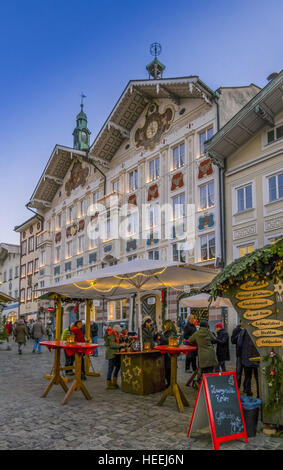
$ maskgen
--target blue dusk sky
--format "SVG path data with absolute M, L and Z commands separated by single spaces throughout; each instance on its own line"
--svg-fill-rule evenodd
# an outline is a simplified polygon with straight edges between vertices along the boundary
M 247 85 L 253 83 L 262 87 L 267 84 L 266 77 L 272 72 L 280 71 L 283 67 L 283 30 L 282 26 L 283 10 L 283 0 L 174 0 L 137 1 L 133 0 L 11 0 L 1 1 L 0 8 L 0 51 L 1 67 L 0 82 L 1 104 L 0 124 L 1 142 L 0 153 L 1 215 L 0 242 L 19 243 L 19 235 L 12 231 L 14 226 L 22 223 L 32 215 L 25 207 L 56 144 L 72 146 L 72 133 L 75 126 L 75 116 L 80 111 L 80 92 L 86 93 L 85 108 L 93 141 L 129 80 L 147 78 L 146 66 L 152 59 L 149 53 L 149 45 L 156 41 L 162 44 L 161 62 L 167 66 L 163 77 L 197 75 L 210 87 Z

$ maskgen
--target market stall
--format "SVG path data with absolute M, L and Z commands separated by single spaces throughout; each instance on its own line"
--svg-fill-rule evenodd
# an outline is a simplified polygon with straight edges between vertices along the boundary
M 143 260 L 136 260 L 132 263 L 128 262 L 105 268 L 96 270 L 93 277 L 86 276 L 68 280 L 46 288 L 45 290 L 56 296 L 55 300 L 56 304 L 56 339 L 59 340 L 61 333 L 61 303 L 63 298 L 77 298 L 84 299 L 87 303 L 87 308 L 90 308 L 90 300 L 97 299 L 107 296 L 108 300 L 125 296 L 135 293 L 137 293 L 139 345 L 139 350 L 136 355 L 131 354 L 125 355 L 122 360 L 122 389 L 136 393 L 132 385 L 128 389 L 127 379 L 127 375 L 123 374 L 123 369 L 125 366 L 125 359 L 135 357 L 134 361 L 141 361 L 135 366 L 141 368 L 142 372 L 140 382 L 140 393 L 148 393 L 148 386 L 149 380 L 145 372 L 150 362 L 150 368 L 154 367 L 152 363 L 156 362 L 155 366 L 155 370 L 161 370 L 161 361 L 160 354 L 154 353 L 150 355 L 144 354 L 144 350 L 142 340 L 142 328 L 141 295 L 146 292 L 169 287 L 178 290 L 182 290 L 184 285 L 201 285 L 206 284 L 212 280 L 216 274 L 215 270 L 209 268 L 186 264 L 181 264 L 176 263 L 168 264 L 157 261 Z M 87 315 L 86 322 L 86 326 L 87 336 L 89 333 L 89 315 Z M 161 377 L 161 386 L 158 388 L 163 387 L 163 382 Z
M 263 402 L 263 422 L 283 426 L 283 301 L 283 239 L 266 246 L 236 260 L 225 268 L 214 278 L 209 287 L 212 300 L 222 296 L 229 298 L 241 319 L 242 325 L 246 329 L 259 353 L 259 357 L 252 360 L 259 361 L 261 391 L 261 398 Z

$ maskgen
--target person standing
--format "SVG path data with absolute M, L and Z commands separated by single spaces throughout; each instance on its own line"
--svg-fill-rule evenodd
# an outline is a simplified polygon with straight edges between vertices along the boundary
M 22 315 L 19 320 L 15 322 L 14 326 L 13 333 L 15 340 L 15 341 L 18 345 L 18 354 L 22 355 L 22 346 L 26 344 L 26 339 L 28 335 L 26 325 L 24 321 L 24 317 Z
M 255 379 L 256 383 L 257 394 L 257 398 L 259 398 L 259 388 L 258 369 L 258 365 L 254 362 L 249 360 L 250 358 L 260 356 L 250 337 L 246 329 L 243 328 L 238 337 L 237 344 L 240 350 L 241 356 L 241 361 L 244 368 L 244 381 L 243 385 L 244 389 L 244 393 L 248 396 L 253 396 L 251 388 L 252 375 L 254 374 Z
M 76 320 L 73 325 L 70 326 L 70 332 L 74 334 L 76 343 L 77 342 L 82 343 L 86 342 L 84 336 L 82 329 L 83 328 L 83 324 L 81 320 Z M 82 380 L 86 380 L 85 369 L 84 358 L 84 354 L 82 355 L 81 370 L 81 374 Z
M 121 365 L 121 360 L 120 356 L 116 354 L 120 349 L 122 347 L 126 346 L 126 343 L 122 342 L 121 344 L 119 338 L 122 331 L 121 327 L 118 325 L 114 325 L 113 329 L 108 327 L 104 336 L 104 340 L 106 349 L 105 353 L 105 357 L 108 361 L 107 383 L 106 388 L 108 390 L 114 390 L 118 388 L 117 379 L 118 375 Z M 113 380 L 112 377 L 112 372 L 113 374 Z
M 208 374 L 209 373 L 213 373 L 214 367 L 218 365 L 218 363 L 215 351 L 213 345 L 215 342 L 215 337 L 209 329 L 208 322 L 203 320 L 200 323 L 199 331 L 198 329 L 193 335 L 188 338 L 189 343 L 195 341 L 199 347 L 198 348 L 199 366 L 204 374 Z
M 75 356 L 74 354 L 70 355 L 69 356 L 65 350 L 64 349 L 65 359 L 65 367 L 73 367 Z M 62 332 L 61 339 L 62 341 L 66 341 L 67 340 L 67 336 L 70 335 L 71 331 L 70 332 L 70 327 L 68 327 Z M 72 369 L 68 369 L 64 372 L 68 375 L 74 375 L 74 373 Z
M 142 337 L 143 345 L 146 343 L 150 343 L 150 348 L 153 348 L 155 344 L 154 338 L 155 336 L 155 332 L 154 327 L 152 322 L 152 318 L 148 315 L 143 318 L 142 331 Z
M 215 329 L 217 333 L 216 340 L 216 355 L 218 360 L 218 364 L 216 368 L 215 369 L 216 372 L 220 372 L 220 368 L 222 372 L 226 372 L 226 366 L 225 361 L 229 361 L 230 359 L 229 342 L 229 336 L 227 332 L 225 331 L 223 323 L 219 322 L 215 325 Z
M 188 338 L 194 334 L 197 330 L 197 329 L 194 323 L 195 319 L 194 315 L 190 314 L 188 317 L 187 322 L 184 329 L 184 340 L 188 340 Z M 185 371 L 189 371 L 190 370 L 190 366 L 192 363 L 192 368 L 193 372 L 197 370 L 197 349 L 196 351 L 192 351 L 187 354 L 186 357 L 185 367 Z
M 48 341 L 51 341 L 52 340 L 53 332 L 52 323 L 53 322 L 49 321 L 46 328 L 46 333 L 48 337 Z
M 97 344 L 98 342 L 98 326 L 96 322 L 94 320 L 91 324 L 90 329 L 90 334 L 92 342 L 92 343 Z M 94 352 L 94 356 L 97 357 L 98 355 L 98 348 L 96 348 Z
M 168 345 L 169 343 L 169 338 L 177 338 L 177 331 L 175 325 L 170 319 L 164 321 L 164 331 L 163 333 L 159 333 L 157 338 L 160 345 Z M 164 353 L 165 371 L 165 378 L 167 383 L 167 387 L 169 387 L 171 382 L 171 361 L 170 357 L 168 353 Z
M 241 323 L 235 327 L 233 331 L 231 337 L 231 343 L 235 345 L 236 345 L 236 377 L 239 390 L 240 389 L 241 383 L 242 378 L 243 366 L 241 359 L 241 351 L 237 343 L 239 335 L 242 329 L 241 324 Z
M 41 354 L 41 347 L 40 342 L 42 339 L 42 338 L 46 333 L 45 328 L 42 322 L 40 317 L 38 317 L 37 321 L 33 324 L 32 329 L 31 335 L 34 340 L 34 343 L 32 353 L 38 352 L 38 354 Z

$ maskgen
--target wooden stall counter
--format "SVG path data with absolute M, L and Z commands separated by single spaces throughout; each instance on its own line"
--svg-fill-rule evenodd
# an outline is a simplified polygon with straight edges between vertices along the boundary
M 165 377 L 164 358 L 159 351 L 150 350 L 146 351 L 122 352 L 118 353 L 121 357 L 121 367 L 122 389 L 123 392 L 141 395 L 145 395 L 159 392 L 165 390 Z

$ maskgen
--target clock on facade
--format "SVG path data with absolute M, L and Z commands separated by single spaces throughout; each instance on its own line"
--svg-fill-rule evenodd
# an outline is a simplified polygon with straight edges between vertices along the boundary
M 149 105 L 146 112 L 144 125 L 136 130 L 134 137 L 136 148 L 143 147 L 146 149 L 152 149 L 155 145 L 159 143 L 164 132 L 168 131 L 169 128 L 173 120 L 174 114 L 174 110 L 171 106 L 166 108 L 165 112 L 160 114 L 158 104 L 154 103 Z

